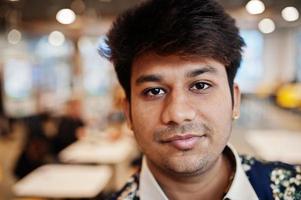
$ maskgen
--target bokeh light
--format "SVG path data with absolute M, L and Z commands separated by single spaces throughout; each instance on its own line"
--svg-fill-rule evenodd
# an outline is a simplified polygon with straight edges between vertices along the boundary
M 63 45 L 64 41 L 65 43 L 65 38 L 64 34 L 58 31 L 54 31 L 50 33 L 48 38 L 48 42 L 52 45 L 55 46 L 59 46 Z
M 299 19 L 299 11 L 294 7 L 290 7 L 292 6 L 288 7 L 287 7 L 283 9 L 281 13 L 284 20 L 288 21 L 289 22 L 295 21 Z
M 263 2 L 259 0 L 253 0 L 249 1 L 246 5 L 246 9 L 249 13 L 254 15 L 263 13 L 265 9 L 265 6 Z
M 62 9 L 56 14 L 56 18 L 59 23 L 64 24 L 70 24 L 74 22 L 76 18 L 76 16 L 74 12 L 70 9 Z
M 263 19 L 259 22 L 258 27 L 261 32 L 265 34 L 268 34 L 274 32 L 275 28 L 276 28 L 275 24 L 273 20 L 268 18 L 265 18 Z
M 7 36 L 7 39 L 10 44 L 18 44 L 21 40 L 22 36 L 21 32 L 15 29 L 13 29 L 10 31 L 9 32 Z

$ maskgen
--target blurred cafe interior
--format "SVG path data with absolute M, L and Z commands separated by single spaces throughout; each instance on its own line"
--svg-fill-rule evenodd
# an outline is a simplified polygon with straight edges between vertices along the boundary
M 142 0 L 0 0 L 0 7 L 0 193 L 0 200 L 82 199 L 103 199 L 122 185 L 137 168 L 141 155 L 133 138 L 131 130 L 127 127 L 122 110 L 123 91 L 118 84 L 112 65 L 98 54 L 99 45 L 104 45 L 105 35 L 117 14 Z M 301 164 L 301 23 L 299 16 L 301 11 L 301 0 L 218 0 L 235 19 L 241 30 L 241 34 L 247 45 L 244 50 L 244 58 L 236 79 L 242 90 L 241 117 L 234 124 L 231 142 L 241 154 L 249 154 L 265 160 L 279 160 L 290 163 Z

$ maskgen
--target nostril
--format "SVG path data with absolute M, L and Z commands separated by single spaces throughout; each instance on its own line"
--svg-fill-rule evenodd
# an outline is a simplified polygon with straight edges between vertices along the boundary
M 179 125 L 173 121 L 168 121 L 170 122 L 166 123 L 166 125 L 174 127 L 173 126 Z

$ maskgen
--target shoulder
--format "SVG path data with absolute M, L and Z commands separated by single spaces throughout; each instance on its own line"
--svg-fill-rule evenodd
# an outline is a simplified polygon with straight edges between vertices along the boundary
M 242 166 L 246 173 L 254 189 L 258 195 L 263 197 L 263 199 L 272 199 L 271 196 L 274 199 L 301 199 L 301 165 L 291 165 L 286 163 L 280 162 L 270 162 L 259 160 L 249 156 L 241 156 L 241 160 Z
M 140 172 L 138 172 L 131 177 L 130 178 L 122 188 L 122 189 L 113 194 L 108 200 L 139 200 L 139 196 L 138 192 L 139 186 L 139 182 Z

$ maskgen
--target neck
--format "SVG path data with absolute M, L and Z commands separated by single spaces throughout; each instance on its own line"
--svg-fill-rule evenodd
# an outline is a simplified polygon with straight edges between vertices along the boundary
M 175 175 L 171 175 L 162 171 L 154 166 L 149 162 L 148 163 L 150 170 L 168 198 L 172 200 L 185 199 L 200 199 L 201 196 L 205 200 L 213 200 L 222 199 L 224 195 L 227 191 L 231 183 L 231 178 L 233 173 L 233 169 L 229 160 L 225 155 L 221 155 L 211 167 L 202 174 L 198 174 L 194 176 L 184 177 L 178 177 Z

